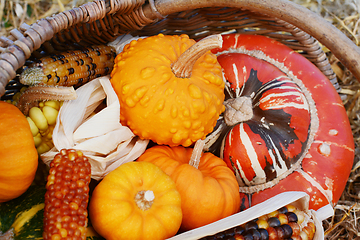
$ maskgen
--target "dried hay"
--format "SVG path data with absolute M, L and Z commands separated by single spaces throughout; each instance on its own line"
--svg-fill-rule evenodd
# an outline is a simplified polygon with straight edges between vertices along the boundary
M 353 132 L 355 143 L 355 159 L 353 169 L 351 173 L 345 190 L 342 195 L 341 199 L 335 207 L 335 215 L 324 222 L 324 226 L 326 238 L 330 240 L 337 239 L 360 239 L 360 154 L 360 84 L 352 75 L 348 70 L 344 68 L 338 59 L 325 49 L 334 70 L 337 75 L 339 83 L 341 87 L 340 95 L 346 108 Z M 6 36 L 9 31 L 14 28 L 18 28 L 23 22 L 30 24 L 37 20 L 84 4 L 91 0 L 54 0 L 50 2 L 46 0 L 0 0 L 0 36 Z M 319 14 L 339 29 L 359 46 L 360 42 L 360 0 L 291 0 L 294 2 L 302 5 Z

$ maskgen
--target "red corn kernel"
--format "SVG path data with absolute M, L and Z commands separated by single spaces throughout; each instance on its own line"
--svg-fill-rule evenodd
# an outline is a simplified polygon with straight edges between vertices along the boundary
M 269 236 L 269 240 L 278 240 L 278 234 L 276 230 L 272 227 L 270 227 L 266 229 L 268 232 Z
M 314 223 L 310 222 L 309 221 L 308 225 L 303 228 L 303 232 L 305 232 L 310 240 L 311 239 L 314 237 L 315 231 L 315 227 Z
M 235 234 L 234 237 L 235 240 L 244 240 L 245 239 L 244 236 L 237 234 Z
M 294 234 L 295 236 L 300 234 L 300 227 L 298 223 L 296 222 L 289 222 L 288 225 L 292 228 L 293 232 L 293 236 Z

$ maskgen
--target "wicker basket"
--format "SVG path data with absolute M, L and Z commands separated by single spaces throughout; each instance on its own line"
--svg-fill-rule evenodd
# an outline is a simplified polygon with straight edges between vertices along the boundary
M 191 38 L 199 39 L 211 34 L 229 32 L 264 35 L 281 42 L 298 52 L 315 64 L 328 78 L 336 90 L 340 89 L 336 76 L 321 45 L 326 46 L 354 76 L 360 82 L 360 49 L 340 31 L 320 16 L 301 6 L 286 0 L 124 0 L 94 0 L 94 1 L 61 13 L 42 19 L 31 25 L 22 24 L 19 29 L 12 29 L 7 36 L 0 37 L 0 99 L 11 98 L 15 92 L 19 91 L 21 85 L 17 80 L 18 74 L 31 58 L 36 58 L 48 53 L 58 50 L 67 49 L 72 46 L 85 46 L 97 44 L 106 44 L 121 35 L 127 33 L 137 36 L 146 36 L 160 34 L 188 34 Z
M 200 38 L 210 34 L 231 31 L 242 33 L 266 35 L 284 43 L 302 54 L 317 66 L 329 79 L 333 84 L 335 88 L 339 89 L 336 76 L 332 70 L 328 60 L 319 43 L 327 47 L 358 80 L 360 80 L 360 49 L 340 31 L 321 17 L 301 6 L 285 0 L 253 0 L 249 1 L 239 0 L 210 0 L 206 1 L 180 0 L 96 0 L 76 8 L 42 19 L 31 25 L 22 24 L 19 29 L 14 29 L 5 37 L 0 37 L 0 96 L 12 95 L 17 87 L 17 81 L 8 83 L 16 78 L 18 69 L 27 64 L 26 60 L 40 52 L 49 51 L 76 43 L 81 45 L 104 44 L 125 33 L 130 33 L 134 35 L 154 35 L 158 33 L 171 34 L 180 34 L 185 33 L 194 38 Z

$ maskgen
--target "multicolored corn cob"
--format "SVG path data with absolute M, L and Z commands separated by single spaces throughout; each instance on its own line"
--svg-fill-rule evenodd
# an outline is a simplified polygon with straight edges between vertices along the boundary
M 314 238 L 315 232 L 315 224 L 308 218 L 304 212 L 299 210 L 292 205 L 288 205 L 280 209 L 265 215 L 241 225 L 216 234 L 211 236 L 206 236 L 200 240 L 213 240 L 217 239 L 228 240 L 243 240 L 247 239 L 268 240 L 290 239 L 295 240 L 310 240 Z
M 51 240 L 64 239 L 86 239 L 86 232 L 88 220 L 88 215 L 87 208 L 89 197 L 89 185 L 91 178 L 91 166 L 86 156 L 80 151 L 72 149 L 62 149 L 55 157 L 51 163 L 46 187 L 44 215 L 44 225 L 43 236 L 44 240 L 51 239 Z
M 34 85 L 41 84 L 45 85 L 68 86 L 78 86 L 95 78 L 106 75 L 111 73 L 116 55 L 115 47 L 110 46 L 101 45 L 97 46 L 94 46 L 81 50 L 70 51 L 59 54 L 44 57 L 32 64 L 21 73 L 20 78 L 20 82 L 25 85 Z

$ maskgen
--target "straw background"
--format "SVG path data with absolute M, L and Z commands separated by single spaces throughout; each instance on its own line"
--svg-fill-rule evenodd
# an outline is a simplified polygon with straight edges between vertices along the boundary
M 327 49 L 324 49 L 337 76 L 341 89 L 339 93 L 346 108 L 353 132 L 355 143 L 355 157 L 353 169 L 350 175 L 347 186 L 339 202 L 335 207 L 335 214 L 333 218 L 327 219 L 324 223 L 325 234 L 326 239 L 356 239 L 360 240 L 360 161 L 359 157 L 360 149 L 360 84 L 352 75 Z M 0 0 L 0 36 L 7 36 L 9 31 L 14 28 L 18 28 L 23 23 L 32 24 L 37 20 L 84 4 L 91 0 Z M 306 7 L 320 15 L 339 29 L 345 34 L 359 47 L 360 41 L 360 0 L 291 0 L 294 2 L 302 5 Z

